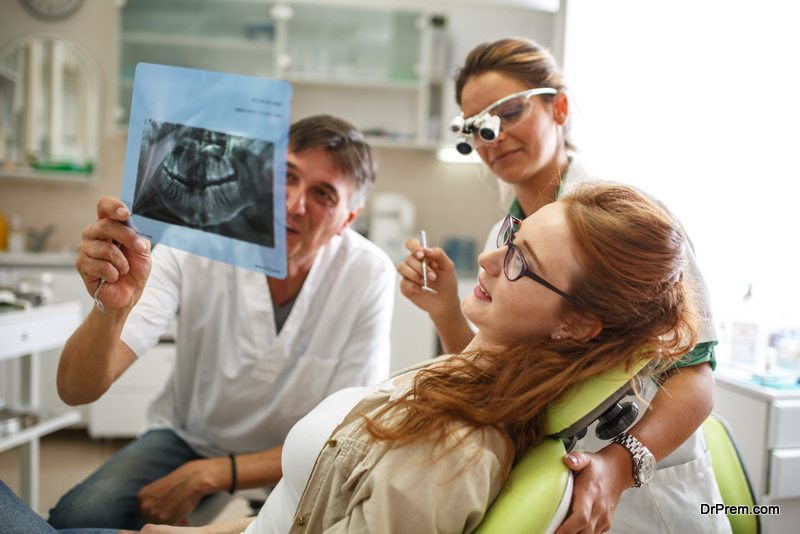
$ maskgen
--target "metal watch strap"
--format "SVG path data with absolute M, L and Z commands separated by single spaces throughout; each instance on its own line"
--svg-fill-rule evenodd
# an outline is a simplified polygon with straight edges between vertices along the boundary
M 654 459 L 648 448 L 642 444 L 637 438 L 625 432 L 623 432 L 612 438 L 611 442 L 619 444 L 626 448 L 632 457 L 633 467 L 633 477 L 635 481 L 634 487 L 640 487 L 650 481 L 651 476 L 643 480 L 643 475 L 641 471 L 641 465 L 643 458 L 650 456 L 654 464 Z

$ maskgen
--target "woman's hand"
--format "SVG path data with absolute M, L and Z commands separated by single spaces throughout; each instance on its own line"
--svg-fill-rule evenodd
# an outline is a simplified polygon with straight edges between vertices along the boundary
M 575 474 L 571 513 L 554 534 L 597 534 L 606 532 L 610 529 L 614 514 L 623 492 L 634 484 L 631 455 L 622 447 L 610 445 L 596 453 L 574 452 L 564 456 L 564 462 Z M 627 473 L 626 477 L 620 473 Z
M 454 264 L 441 248 L 422 248 L 420 242 L 416 239 L 408 239 L 405 245 L 410 252 L 405 261 L 397 266 L 398 273 L 403 277 L 400 284 L 402 294 L 423 310 L 429 313 L 434 320 L 439 317 L 444 317 L 460 312 L 460 300 L 458 296 L 458 282 Z M 427 292 L 422 289 L 423 281 L 422 259 L 426 259 L 428 287 L 435 290 L 437 294 Z
M 422 248 L 418 239 L 410 239 L 405 243 L 410 252 L 405 261 L 397 266 L 398 273 L 403 277 L 400 284 L 402 294 L 423 310 L 429 314 L 438 333 L 445 354 L 456 353 L 464 349 L 475 336 L 461 310 L 461 300 L 458 294 L 458 281 L 454 264 L 441 248 Z M 422 259 L 425 258 L 427 267 L 428 287 L 438 292 L 435 294 L 423 290 Z
M 133 306 L 141 294 L 151 270 L 150 243 L 138 237 L 135 232 L 124 223 L 130 216 L 128 209 L 120 200 L 109 197 L 103 197 L 97 202 L 97 220 L 83 230 L 82 241 L 78 246 L 78 255 L 76 266 L 89 292 L 93 297 L 102 279 L 106 281 L 97 296 L 107 311 Z

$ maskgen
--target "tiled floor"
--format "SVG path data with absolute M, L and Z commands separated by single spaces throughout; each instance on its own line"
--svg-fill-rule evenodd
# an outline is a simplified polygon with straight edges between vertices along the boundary
M 40 505 L 37 511 L 41 516 L 46 517 L 49 511 L 63 494 L 85 478 L 118 450 L 129 441 L 121 439 L 91 440 L 84 429 L 68 429 L 46 436 L 41 440 L 40 481 Z M 0 453 L 0 478 L 12 491 L 19 493 L 20 487 L 19 464 L 19 447 Z M 234 499 L 214 521 L 217 522 L 250 515 L 250 508 L 243 499 Z

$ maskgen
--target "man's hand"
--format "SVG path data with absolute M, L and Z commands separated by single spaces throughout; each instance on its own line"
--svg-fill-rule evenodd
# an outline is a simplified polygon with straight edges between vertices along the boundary
M 213 481 L 218 480 L 230 475 L 230 470 L 228 458 L 224 458 L 224 462 L 209 459 L 197 460 L 186 463 L 168 475 L 145 486 L 138 492 L 138 499 L 142 516 L 149 522 L 162 524 L 177 525 L 194 509 L 205 495 L 219 491 Z M 215 473 L 222 465 L 226 465 L 227 473 Z
M 149 242 L 138 237 L 135 232 L 123 223 L 131 217 L 127 207 L 119 200 L 109 197 L 103 197 L 97 203 L 97 220 L 83 230 L 82 241 L 78 246 L 78 255 L 76 266 L 89 293 L 93 296 L 102 279 L 106 281 L 98 296 L 107 311 L 126 307 L 131 308 L 139 298 L 143 290 L 151 269 L 150 248 Z
M 634 484 L 631 455 L 621 446 L 609 445 L 597 453 L 574 452 L 564 456 L 564 462 L 575 474 L 571 513 L 554 534 L 598 534 L 610 530 L 613 517 L 623 491 Z M 626 471 L 628 476 L 618 476 Z
M 97 203 L 97 220 L 83 231 L 76 266 L 90 295 L 94 296 L 102 280 L 106 281 L 96 296 L 103 305 L 104 314 L 93 306 L 88 316 L 66 343 L 60 358 L 56 382 L 59 395 L 67 405 L 79 405 L 95 401 L 106 392 L 111 385 L 136 359 L 134 352 L 119 339 L 129 312 L 140 298 L 151 270 L 150 245 L 148 241 L 141 239 L 123 221 L 129 220 L 130 214 L 123 202 L 110 197 L 103 197 Z

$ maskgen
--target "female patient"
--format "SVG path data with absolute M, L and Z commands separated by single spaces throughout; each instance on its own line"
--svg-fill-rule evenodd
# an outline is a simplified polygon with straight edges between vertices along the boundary
M 340 532 L 472 532 L 499 492 L 512 464 L 529 448 L 542 441 L 546 406 L 576 382 L 634 362 L 644 353 L 666 365 L 690 350 L 696 339 L 696 320 L 686 276 L 685 244 L 680 228 L 667 214 L 629 187 L 581 184 L 568 192 L 562 199 L 537 211 L 522 223 L 509 216 L 497 239 L 498 249 L 478 257 L 483 270 L 474 292 L 463 301 L 463 312 L 480 330 L 464 352 L 371 388 L 349 388 L 327 398 L 291 430 L 284 446 L 282 479 L 255 520 L 249 518 L 195 529 L 147 525 L 142 532 L 245 532 L 249 534 Z

